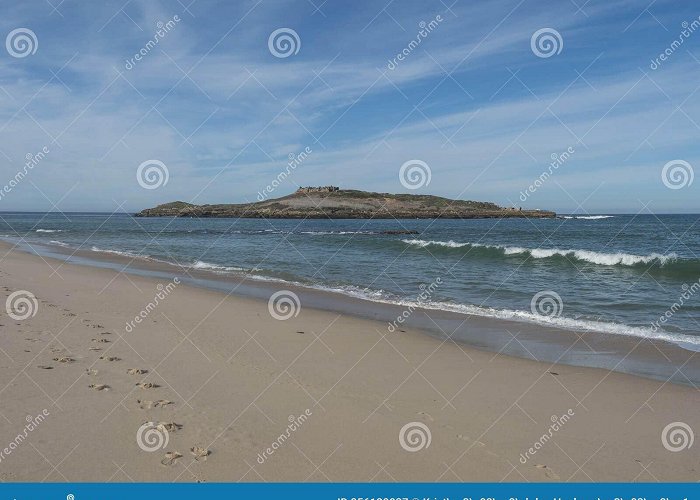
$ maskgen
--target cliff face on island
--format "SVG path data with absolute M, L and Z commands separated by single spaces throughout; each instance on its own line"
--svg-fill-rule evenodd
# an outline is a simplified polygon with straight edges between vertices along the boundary
M 139 217 L 156 217 L 160 216 L 181 217 L 279 218 L 380 219 L 386 218 L 407 219 L 432 219 L 436 218 L 457 219 L 518 217 L 541 218 L 552 218 L 556 216 L 555 212 L 539 210 L 520 210 L 516 208 L 505 208 L 489 202 L 455 200 L 429 195 L 375 193 L 355 190 L 342 190 L 334 186 L 300 188 L 294 193 L 284 197 L 245 204 L 198 205 L 178 201 L 143 210 L 135 215 Z

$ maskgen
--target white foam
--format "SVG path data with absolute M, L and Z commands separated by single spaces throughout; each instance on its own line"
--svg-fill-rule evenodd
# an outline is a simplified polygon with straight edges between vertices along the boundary
M 34 232 L 43 233 L 50 233 L 63 232 L 66 230 L 50 229 L 38 229 Z
M 369 231 L 300 231 L 295 234 L 319 235 L 346 235 L 363 234 L 367 235 L 372 234 L 376 234 L 375 232 Z
M 279 282 L 291 285 L 325 291 L 380 303 L 434 310 L 439 310 L 506 320 L 525 321 L 548 326 L 578 331 L 586 331 L 661 340 L 674 343 L 684 348 L 700 350 L 700 337 L 658 330 L 647 327 L 637 327 L 616 323 L 560 317 L 551 317 L 532 313 L 528 311 L 501 309 L 464 304 L 435 301 L 418 301 L 399 299 L 380 290 L 372 290 L 349 285 L 341 286 L 312 285 L 283 279 L 246 273 L 247 278 L 270 282 Z M 216 272 L 245 271 L 243 268 L 217 265 L 198 260 L 188 267 Z M 420 247 L 434 244 L 452 247 L 473 246 L 489 246 L 467 243 L 415 240 L 401 240 L 407 243 L 412 242 Z M 91 251 L 141 258 L 151 258 L 123 251 L 103 249 L 93 246 Z M 495 248 L 507 249 L 514 254 L 532 250 L 518 247 L 497 247 Z M 65 243 L 58 241 L 51 241 L 55 244 L 65 245 Z M 644 258 L 657 258 L 652 255 Z
M 198 269 L 223 272 L 245 271 L 245 269 L 238 267 L 223 266 L 202 261 L 197 260 L 189 266 L 185 266 L 194 269 Z
M 562 216 L 563 219 L 574 219 L 591 220 L 595 220 L 606 219 L 615 217 L 616 216 L 608 215 L 594 215 L 590 216 Z
M 50 240 L 49 243 L 63 247 L 68 247 L 70 246 L 66 243 L 56 240 Z
M 451 240 L 445 242 L 443 241 L 430 240 L 410 239 L 404 239 L 400 241 L 405 243 L 423 248 L 431 245 L 436 246 L 440 246 L 452 248 L 458 248 L 466 246 L 481 247 L 486 245 L 467 243 L 461 243 L 455 242 Z
M 122 251 L 109 249 L 103 249 L 95 246 L 91 246 L 91 251 L 111 254 L 127 257 L 138 258 L 148 258 L 148 255 L 141 255 L 126 251 Z
M 452 241 L 416 240 L 400 240 L 407 244 L 423 248 L 429 246 L 439 246 L 453 248 L 469 247 L 498 249 L 506 255 L 527 254 L 536 259 L 543 259 L 558 256 L 568 257 L 594 264 L 611 266 L 615 265 L 632 266 L 639 264 L 645 264 L 653 262 L 657 262 L 661 265 L 677 260 L 678 256 L 674 253 L 667 254 L 653 253 L 646 255 L 639 255 L 620 252 L 609 253 L 578 249 L 539 248 L 533 249 L 521 247 L 500 245 L 490 245 L 466 242 L 462 243 Z
M 406 307 L 445 311 L 484 317 L 515 321 L 525 321 L 543 325 L 577 331 L 602 333 L 660 340 L 674 343 L 687 349 L 691 348 L 700 349 L 700 337 L 657 330 L 647 327 L 638 327 L 617 323 L 561 317 L 551 317 L 537 314 L 527 311 L 494 308 L 464 304 L 459 304 L 436 301 L 415 301 L 388 297 L 383 291 L 370 290 L 352 286 L 334 287 L 315 285 L 310 288 L 341 294 L 370 301 Z M 296 282 L 290 282 L 297 286 L 310 287 Z

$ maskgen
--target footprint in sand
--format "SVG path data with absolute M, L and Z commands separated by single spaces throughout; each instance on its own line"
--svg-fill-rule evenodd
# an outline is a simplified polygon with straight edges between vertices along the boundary
M 53 360 L 62 363 L 72 363 L 76 360 L 70 357 L 55 357 L 57 358 L 53 358 Z
M 428 413 L 423 411 L 418 412 L 419 415 L 423 415 L 429 422 L 434 422 L 434 418 Z
M 166 452 L 165 457 L 162 461 L 161 459 L 161 464 L 167 466 L 171 466 L 175 464 L 177 460 L 183 456 L 181 453 L 174 451 L 176 452 Z
M 535 467 L 543 470 L 546 477 L 552 479 L 559 480 L 560 478 L 559 476 L 546 465 L 542 464 L 536 464 Z
M 110 343 L 111 341 L 112 340 L 104 339 L 105 338 L 97 339 L 94 338 L 90 340 L 93 342 L 102 343 Z
M 90 347 L 89 350 L 92 351 L 100 351 L 103 349 L 99 347 Z
M 195 445 L 195 446 L 190 449 L 190 450 L 196 461 L 206 461 L 206 460 L 208 456 L 211 452 L 207 449 L 199 446 L 200 445 Z
M 100 356 L 99 359 L 109 361 L 111 362 L 116 361 L 120 361 L 121 359 L 121 358 L 110 356 Z
M 37 365 L 38 368 L 46 370 L 50 370 L 54 368 L 53 366 L 43 365 Z
M 143 426 L 144 425 L 149 424 L 149 427 L 155 427 L 162 432 L 166 431 L 169 432 L 175 432 L 181 429 L 183 425 L 172 422 L 144 422 Z
M 127 374 L 132 375 L 140 374 L 144 374 L 148 373 L 148 370 L 144 369 L 132 368 L 128 369 L 127 370 Z
M 109 390 L 110 387 L 108 385 L 104 384 L 90 384 L 88 387 L 93 389 L 97 391 Z
M 162 408 L 175 403 L 167 400 L 148 401 L 150 400 L 142 400 L 138 399 L 137 403 L 141 409 Z
M 148 382 L 141 382 L 134 385 L 143 389 L 151 389 L 160 387 L 161 386 L 154 383 Z
M 98 374 L 98 370 L 89 368 L 86 368 L 86 374 L 90 376 L 94 376 Z

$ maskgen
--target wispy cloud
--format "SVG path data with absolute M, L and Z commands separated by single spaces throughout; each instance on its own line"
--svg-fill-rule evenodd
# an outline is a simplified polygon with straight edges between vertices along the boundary
M 290 192 L 299 184 L 334 184 L 371 190 L 402 191 L 397 170 L 407 159 L 423 159 L 433 171 L 430 193 L 519 204 L 518 193 L 540 173 L 552 154 L 574 145 L 576 156 L 526 204 L 567 211 L 584 202 L 584 209 L 635 211 L 643 201 L 660 211 L 697 211 L 700 207 L 692 189 L 671 192 L 660 181 L 661 167 L 676 157 L 700 165 L 697 142 L 700 119 L 696 93 L 700 61 L 693 38 L 658 71 L 648 65 L 681 30 L 680 24 L 699 14 L 670 2 L 656 2 L 651 8 L 639 1 L 591 1 L 582 5 L 505 0 L 480 4 L 402 2 L 385 6 L 370 2 L 347 6 L 323 4 L 318 12 L 310 2 L 245 2 L 232 5 L 200 0 L 189 5 L 176 1 L 133 1 L 84 4 L 61 3 L 55 12 L 46 2 L 30 1 L 8 7 L 0 24 L 3 35 L 22 25 L 34 30 L 40 43 L 35 55 L 19 59 L 6 55 L 0 58 L 0 175 L 10 178 L 28 153 L 50 146 L 51 156 L 19 190 L 2 200 L 2 210 L 45 210 L 62 197 L 61 210 L 112 210 L 122 201 L 130 211 L 174 199 L 216 202 L 251 200 L 286 164 L 288 155 L 310 146 L 314 152 L 279 191 Z M 171 171 L 168 185 L 152 192 L 140 188 L 135 177 L 136 167 L 148 158 L 162 160 Z M 280 59 L 271 55 L 267 45 L 269 33 L 282 26 L 298 31 L 302 47 L 296 56 Z M 560 31 L 564 44 L 561 54 L 545 59 L 534 56 L 529 45 L 533 31 L 548 26 Z M 444 20 L 400 64 L 390 70 L 386 63 L 415 38 L 421 23 L 440 15 Z M 154 37 L 159 25 L 176 15 L 181 19 L 136 65 L 126 63 Z

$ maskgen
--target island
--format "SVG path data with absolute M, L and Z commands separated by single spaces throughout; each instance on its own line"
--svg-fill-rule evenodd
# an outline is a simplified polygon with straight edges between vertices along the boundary
M 253 218 L 261 218 L 358 219 L 465 219 L 488 218 L 556 218 L 556 212 L 541 210 L 526 210 L 502 207 L 490 202 L 456 200 L 430 195 L 377 193 L 357 190 L 341 189 L 335 186 L 322 187 L 303 187 L 291 194 L 283 197 L 242 204 L 226 204 L 198 205 L 177 201 L 142 210 L 134 216 L 139 217 Z

